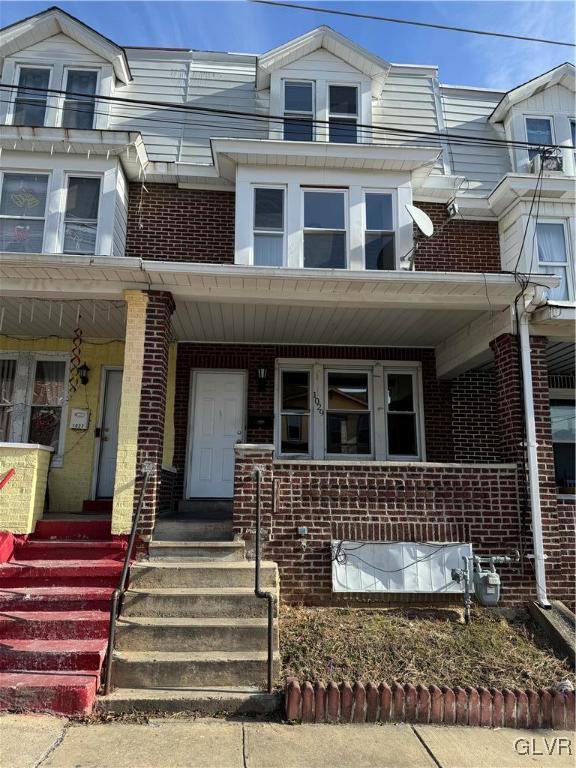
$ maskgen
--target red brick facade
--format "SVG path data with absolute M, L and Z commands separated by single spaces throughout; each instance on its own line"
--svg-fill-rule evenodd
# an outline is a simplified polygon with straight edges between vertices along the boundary
M 494 372 L 490 370 L 471 370 L 453 380 L 451 389 L 452 403 L 452 429 L 454 445 L 454 461 L 459 462 L 498 462 L 502 456 L 494 422 L 494 414 L 496 406 L 496 389 Z

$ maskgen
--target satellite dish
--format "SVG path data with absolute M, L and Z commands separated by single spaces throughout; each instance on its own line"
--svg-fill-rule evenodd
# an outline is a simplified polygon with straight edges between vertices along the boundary
M 424 211 L 413 205 L 407 204 L 405 206 L 406 210 L 422 234 L 426 237 L 431 237 L 434 232 L 434 227 L 433 223 L 429 217 Z

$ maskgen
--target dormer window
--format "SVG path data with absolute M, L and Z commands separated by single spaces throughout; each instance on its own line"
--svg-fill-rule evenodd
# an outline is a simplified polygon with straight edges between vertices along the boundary
M 45 89 L 49 88 L 51 70 L 48 68 L 26 67 L 19 68 L 18 85 L 14 106 L 13 125 L 18 126 L 26 126 L 39 127 L 44 126 L 47 106 L 48 93 Z
M 546 117 L 526 117 L 526 125 L 527 141 L 538 146 L 528 148 L 528 153 L 530 161 L 539 153 L 539 147 L 543 145 L 549 145 L 553 144 L 553 140 L 551 119 Z
M 285 140 L 300 141 L 312 141 L 314 137 L 313 121 L 314 117 L 314 84 L 309 81 L 285 81 L 284 86 L 284 131 L 283 135 Z
M 64 101 L 62 112 L 62 127 L 78 129 L 89 129 L 93 128 L 95 103 L 94 97 L 96 93 L 98 80 L 98 72 L 89 70 L 69 69 L 66 74 L 66 89 L 67 94 Z
M 329 88 L 329 141 L 337 143 L 357 143 L 358 106 L 358 88 L 354 86 L 331 84 Z

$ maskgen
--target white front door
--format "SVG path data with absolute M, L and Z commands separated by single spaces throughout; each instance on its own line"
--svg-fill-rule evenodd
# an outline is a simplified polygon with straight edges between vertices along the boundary
M 221 498 L 232 498 L 234 478 L 234 445 L 243 440 L 244 424 L 245 376 L 243 372 L 206 372 L 196 371 L 193 377 L 193 395 L 194 399 L 191 417 L 192 422 L 190 431 L 192 438 L 190 455 L 191 463 L 189 471 L 188 497 Z
M 122 370 L 108 369 L 104 375 L 104 395 L 102 407 L 102 414 L 100 428 L 100 444 L 97 474 L 96 498 L 113 498 L 118 444 L 118 425 L 121 399 L 122 379 Z

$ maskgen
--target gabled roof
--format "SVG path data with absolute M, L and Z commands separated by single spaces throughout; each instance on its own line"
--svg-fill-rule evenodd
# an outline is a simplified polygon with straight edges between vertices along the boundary
M 556 85 L 561 85 L 573 91 L 575 90 L 575 76 L 576 70 L 573 64 L 566 62 L 519 86 L 511 90 L 504 95 L 492 113 L 489 118 L 490 122 L 495 123 L 502 122 L 506 116 L 511 107 L 525 100 L 546 89 Z
M 322 25 L 258 57 L 257 62 L 256 85 L 258 91 L 270 87 L 270 76 L 273 71 L 286 66 L 319 49 L 323 48 L 352 66 L 372 79 L 372 92 L 375 97 L 379 96 L 391 66 L 388 62 L 357 45 L 350 40 L 329 27 Z
M 74 17 L 57 7 L 51 7 L 44 11 L 24 19 L 1 29 L 0 57 L 9 56 L 57 34 L 63 33 L 105 60 L 109 61 L 112 65 L 117 79 L 124 83 L 129 82 L 132 78 L 127 58 L 123 48 Z

